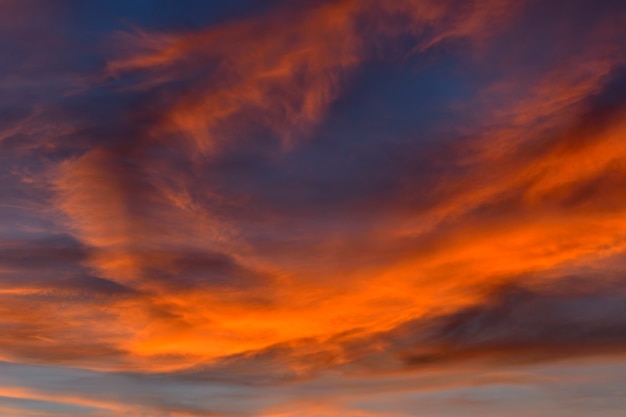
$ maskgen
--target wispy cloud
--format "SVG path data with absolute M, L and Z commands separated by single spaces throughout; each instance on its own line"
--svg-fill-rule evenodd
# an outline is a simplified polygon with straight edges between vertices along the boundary
M 530 398 L 539 416 L 561 412 L 527 389 L 552 391 L 541 369 L 562 369 L 553 363 L 597 367 L 604 388 L 616 382 L 603 363 L 622 364 L 625 350 L 626 202 L 622 191 L 626 185 L 626 55 L 623 50 L 625 8 L 621 1 L 468 1 L 444 0 L 268 2 L 264 7 L 238 1 L 229 6 L 194 1 L 179 6 L 164 0 L 129 3 L 113 0 L 100 14 L 76 1 L 0 1 L 0 50 L 6 57 L 0 67 L 0 356 L 8 373 L 0 379 L 0 410 L 12 415 L 175 416 L 226 415 L 292 416 L 377 415 L 457 415 L 460 406 L 470 414 L 517 416 L 497 398 L 517 403 Z M 556 392 L 564 411 L 587 412 L 593 401 L 593 381 L 584 382 L 581 411 L 572 405 L 577 382 L 564 378 Z M 615 393 L 603 415 L 614 415 L 621 404 Z

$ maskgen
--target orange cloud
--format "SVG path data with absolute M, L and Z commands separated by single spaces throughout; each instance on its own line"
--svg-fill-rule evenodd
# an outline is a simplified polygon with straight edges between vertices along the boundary
M 236 138 L 255 134 L 253 126 L 261 126 L 275 132 L 287 145 L 316 125 L 341 91 L 349 75 L 372 54 L 370 43 L 376 42 L 376 37 L 398 36 L 403 33 L 412 33 L 417 36 L 430 29 L 434 33 L 416 41 L 421 49 L 426 49 L 449 38 L 483 36 L 490 33 L 492 18 L 503 19 L 515 10 L 514 2 L 502 0 L 471 6 L 452 13 L 456 6 L 454 1 L 441 2 L 405 0 L 388 5 L 381 2 L 344 0 L 333 2 L 321 2 L 304 9 L 282 11 L 269 16 L 213 27 L 200 33 L 182 34 L 151 34 L 144 32 L 120 35 L 120 41 L 135 46 L 140 52 L 132 51 L 130 57 L 111 62 L 108 69 L 113 76 L 135 71 L 147 71 L 147 81 L 139 86 L 150 87 L 193 78 L 193 84 L 163 98 L 174 103 L 165 112 L 161 128 L 170 133 L 186 135 L 201 150 L 207 152 Z M 359 28 L 362 19 L 364 28 Z
M 495 368 L 498 361 L 620 355 L 625 349 L 621 284 L 626 250 L 626 166 L 626 103 L 622 97 L 624 56 L 619 41 L 625 32 L 608 17 L 592 21 L 580 37 L 574 10 L 562 15 L 536 2 L 399 0 L 394 2 L 339 0 L 287 5 L 193 30 L 137 30 L 107 38 L 104 74 L 69 77 L 58 95 L 20 110 L 18 120 L 0 120 L 1 176 L 7 203 L 0 206 L 0 328 L 0 357 L 7 361 L 66 365 L 112 373 L 125 372 L 190 380 L 206 378 L 235 385 L 294 386 L 328 378 L 404 378 L 419 368 L 435 373 L 460 366 Z M 294 411 L 292 398 L 282 392 L 274 403 L 257 408 L 268 416 L 376 415 L 340 400 L 323 407 L 304 400 L 302 411 Z M 85 405 L 120 413 L 143 409 L 102 403 L 6 388 L 0 396 Z M 165 415 L 200 415 L 207 410 L 172 406 Z M 545 39 L 527 32 L 534 23 L 551 27 Z M 7 90 L 15 103 L 21 103 L 22 85 Z M 97 83 L 84 91 L 73 88 L 85 80 Z
M 133 336 L 115 342 L 117 349 L 139 359 L 167 355 L 166 367 L 183 367 L 292 342 L 305 352 L 308 340 L 323 342 L 343 333 L 359 335 L 390 330 L 401 323 L 436 312 L 453 311 L 478 301 L 483 294 L 473 288 L 499 284 L 510 277 L 582 262 L 601 262 L 604 257 L 623 251 L 622 205 L 600 206 L 615 190 L 600 188 L 591 203 L 561 207 L 578 186 L 606 175 L 619 184 L 620 168 L 611 168 L 623 155 L 619 117 L 608 121 L 604 130 L 564 128 L 570 109 L 598 88 L 613 66 L 603 55 L 581 72 L 577 69 L 555 81 L 551 73 L 524 103 L 514 102 L 509 111 L 495 110 L 493 126 L 507 122 L 507 129 L 487 129 L 468 154 L 444 162 L 461 166 L 461 175 L 445 173 L 433 183 L 431 208 L 412 210 L 412 200 L 393 195 L 387 208 L 372 206 L 375 222 L 354 232 L 332 231 L 290 242 L 279 232 L 266 244 L 257 244 L 248 235 L 255 223 L 228 213 L 242 210 L 254 196 L 237 196 L 208 179 L 195 180 L 229 147 L 252 146 L 246 138 L 266 128 L 287 142 L 319 123 L 347 83 L 348 76 L 377 55 L 370 41 L 410 34 L 420 54 L 449 39 L 467 38 L 483 43 L 495 29 L 490 21 L 514 15 L 513 3 L 497 1 L 453 11 L 456 2 L 404 2 L 393 3 L 340 1 L 324 3 L 215 26 L 198 32 L 154 34 L 140 31 L 118 38 L 131 45 L 128 57 L 109 62 L 108 73 L 122 78 L 136 73 L 143 74 L 135 89 L 158 92 L 155 109 L 137 110 L 136 117 L 155 121 L 143 131 L 114 146 L 95 146 L 80 156 L 68 158 L 55 168 L 55 202 L 71 232 L 89 249 L 81 265 L 101 277 L 138 292 L 124 303 L 125 312 L 116 315 L 115 324 Z M 506 145 L 511 154 L 493 153 L 491 148 L 512 137 L 530 134 L 538 135 Z M 257 212 L 268 225 L 282 229 L 286 226 L 277 213 Z M 547 120 L 560 131 L 545 142 L 538 120 Z M 339 352 L 322 362 L 339 363 L 350 361 Z M 409 192 L 416 184 L 408 177 L 399 192 Z M 534 140 L 551 144 L 533 151 Z M 178 140 L 181 134 L 193 140 L 185 145 Z M 306 365 L 295 362 L 287 366 L 306 369 Z M 514 209 L 498 208 L 509 200 Z M 179 161 L 169 157 L 168 152 L 178 152 Z M 570 147 L 569 141 L 579 141 L 582 146 Z

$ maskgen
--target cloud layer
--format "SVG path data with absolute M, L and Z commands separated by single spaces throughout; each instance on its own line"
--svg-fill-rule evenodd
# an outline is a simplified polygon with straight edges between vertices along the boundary
M 0 64 L 0 354 L 0 413 L 19 416 L 223 416 L 373 416 L 522 415 L 505 405 L 529 403 L 534 415 L 588 415 L 601 401 L 608 417 L 626 406 L 618 389 L 626 344 L 626 197 L 626 97 L 625 8 L 621 1 L 513 1 L 349 0 L 216 4 L 192 1 L 180 6 L 168 0 L 116 1 L 97 7 L 70 0 L 57 2 L 0 0 L 0 49 L 8 58 Z

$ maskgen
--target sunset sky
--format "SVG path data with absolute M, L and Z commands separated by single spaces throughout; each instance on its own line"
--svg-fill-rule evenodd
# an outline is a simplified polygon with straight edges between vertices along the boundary
M 626 1 L 613 0 L 0 0 L 0 417 L 623 417 L 626 412 Z

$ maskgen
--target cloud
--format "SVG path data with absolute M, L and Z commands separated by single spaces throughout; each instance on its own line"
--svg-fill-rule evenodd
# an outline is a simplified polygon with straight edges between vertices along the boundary
M 498 279 L 621 252 L 620 200 L 613 198 L 622 181 L 619 167 L 620 105 L 605 98 L 621 58 L 596 51 L 594 38 L 611 41 L 616 33 L 593 28 L 579 57 L 566 50 L 556 58 L 544 58 L 535 72 L 515 69 L 515 59 L 526 59 L 525 51 L 507 53 L 496 82 L 489 83 L 476 76 L 461 79 L 471 85 L 454 100 L 483 99 L 469 118 L 457 116 L 460 108 L 440 106 L 433 126 L 454 118 L 460 125 L 443 133 L 420 119 L 409 129 L 353 135 L 355 120 L 329 121 L 340 98 L 377 80 L 362 69 L 376 62 L 378 79 L 398 71 L 391 54 L 419 65 L 439 48 L 451 47 L 450 58 L 476 72 L 494 62 L 502 34 L 521 32 L 538 15 L 532 7 L 521 12 L 506 1 L 456 8 L 457 2 L 402 2 L 392 5 L 339 1 L 282 9 L 185 32 L 139 30 L 117 36 L 118 58 L 108 59 L 107 75 L 117 77 L 48 106 L 42 114 L 76 119 L 76 126 L 63 136 L 43 134 L 40 146 L 53 146 L 55 156 L 11 178 L 22 181 L 46 173 L 37 185 L 48 193 L 38 204 L 54 206 L 37 212 L 80 243 L 76 255 L 59 263 L 79 266 L 80 276 L 60 278 L 52 286 L 59 292 L 72 285 L 123 293 L 129 310 L 112 320 L 134 336 L 116 346 L 141 362 L 151 354 L 177 357 L 182 367 L 307 340 L 326 340 L 342 334 L 376 333 L 442 308 L 453 311 L 475 301 L 470 289 Z M 459 74 L 434 72 L 428 81 L 444 85 Z M 280 142 L 307 131 L 308 140 L 291 142 L 289 151 Z M 459 54 L 464 41 L 479 55 L 470 59 Z M 375 118 L 383 104 L 375 105 L 357 117 Z M 571 170 L 584 153 L 593 163 Z M 406 85 L 421 74 L 416 70 L 403 73 Z M 53 251 L 39 257 L 37 264 L 46 268 Z M 25 161 L 42 149 L 36 146 L 20 157 Z M 505 93 L 519 95 L 494 107 Z M 496 151 L 509 137 L 508 154 Z M 470 84 L 487 85 L 484 96 Z M 393 46 L 388 52 L 380 51 L 377 43 Z M 570 63 L 587 61 L 581 71 Z M 595 102 L 610 101 L 610 111 Z M 495 16 L 502 25 L 490 25 Z M 527 77 L 514 82 L 520 72 Z
M 372 46 L 380 38 L 411 35 L 416 45 L 423 49 L 446 39 L 479 35 L 489 32 L 489 19 L 509 15 L 514 3 L 506 1 L 492 2 L 486 5 L 457 9 L 458 15 L 449 12 L 456 7 L 456 2 L 403 1 L 390 5 L 374 2 L 338 1 L 312 4 L 305 8 L 293 7 L 257 18 L 216 26 L 201 32 L 185 34 L 153 34 L 142 31 L 132 34 L 120 34 L 120 41 L 135 46 L 122 58 L 109 64 L 110 75 L 120 77 L 124 74 L 140 71 L 146 73 L 137 88 L 161 89 L 159 103 L 174 103 L 162 110 L 161 134 L 178 132 L 192 140 L 192 145 L 206 152 L 252 134 L 261 138 L 267 130 L 286 143 L 292 143 L 295 136 L 306 132 L 319 123 L 346 83 L 345 79 L 373 55 Z
M 594 289 L 594 277 L 585 279 L 567 279 L 548 285 L 547 289 L 504 288 L 487 299 L 485 303 L 434 320 L 434 326 L 426 330 L 427 338 L 435 347 L 433 355 L 417 353 L 411 355 L 409 346 L 406 355 L 407 363 L 416 365 L 425 364 L 432 360 L 478 359 L 503 363 L 544 360 L 567 357 L 573 355 L 597 355 L 605 353 L 622 353 L 625 341 L 622 337 L 624 296 L 620 290 L 622 286 L 619 281 L 600 289 Z
M 74 411 L 85 395 L 95 416 L 122 412 L 164 416 L 215 415 L 413 415 L 418 408 L 352 403 L 377 390 L 387 404 L 404 390 L 456 389 L 471 380 L 471 397 L 487 396 L 468 375 L 474 371 L 497 372 L 509 366 L 545 366 L 550 362 L 619 361 L 624 349 L 623 282 L 625 243 L 624 92 L 623 5 L 617 1 L 534 2 L 442 0 L 269 2 L 265 5 L 180 5 L 160 0 L 133 5 L 113 0 L 99 13 L 77 1 L 55 3 L 0 1 L 1 50 L 9 53 L 0 71 L 0 356 L 20 367 L 28 364 L 91 369 L 89 388 L 73 382 L 62 389 L 80 389 L 76 398 L 59 391 L 59 401 Z M 10 407 L 55 402 L 49 381 L 25 374 L 22 385 L 5 380 Z M 478 411 L 453 393 L 446 401 Z M 420 397 L 437 416 L 437 399 Z M 202 384 L 210 385 L 212 405 L 203 397 Z M 503 376 L 486 385 L 494 385 L 512 382 Z M 98 391 L 119 384 L 110 396 Z

